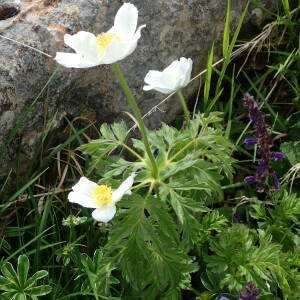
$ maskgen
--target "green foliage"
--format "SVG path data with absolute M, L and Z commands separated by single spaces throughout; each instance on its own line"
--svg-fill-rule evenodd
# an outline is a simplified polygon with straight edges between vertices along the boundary
M 194 259 L 188 255 L 189 251 L 199 239 L 201 232 L 206 234 L 210 231 L 219 229 L 226 221 L 214 213 L 210 214 L 210 221 L 205 217 L 203 227 L 200 221 L 202 213 L 210 210 L 205 206 L 221 199 L 223 195 L 220 184 L 224 173 L 228 179 L 232 178 L 232 165 L 234 161 L 231 157 L 233 146 L 224 136 L 224 132 L 221 126 L 221 120 L 220 113 L 213 113 L 209 115 L 199 114 L 181 130 L 163 124 L 160 130 L 148 132 L 150 146 L 155 156 L 158 168 L 158 178 L 153 177 L 151 165 L 143 144 L 140 140 L 132 139 L 132 147 L 124 144 L 126 129 L 125 124 L 101 125 L 101 138 L 79 148 L 86 154 L 92 155 L 91 166 L 104 166 L 101 171 L 106 181 L 110 181 L 111 176 L 139 171 L 135 179 L 139 192 L 131 196 L 129 200 L 120 202 L 122 210 L 114 221 L 108 237 L 108 242 L 104 248 L 105 258 L 112 265 L 117 265 L 133 289 L 133 293 L 158 297 L 167 297 L 171 292 L 173 299 L 177 299 L 178 287 L 183 280 L 188 287 L 189 275 L 197 270 L 197 265 L 193 263 Z M 105 155 L 112 150 L 116 151 L 117 147 L 123 147 L 137 158 L 135 162 L 128 161 L 115 155 L 107 159 Z
M 12 170 L 0 188 L 0 232 L 1 270 L 0 281 L 1 299 L 33 299 L 48 294 L 43 298 L 55 300 L 88 299 L 163 299 L 167 300 L 192 299 L 219 300 L 222 295 L 234 300 L 250 280 L 262 289 L 260 300 L 300 300 L 300 244 L 299 233 L 300 201 L 296 183 L 291 194 L 283 190 L 274 195 L 262 194 L 256 199 L 251 189 L 244 188 L 242 181 L 252 164 L 252 156 L 245 150 L 238 152 L 231 142 L 239 135 L 241 140 L 246 131 L 241 104 L 241 93 L 248 91 L 260 99 L 273 118 L 272 132 L 286 139 L 280 146 L 287 158 L 286 162 L 275 162 L 274 167 L 280 166 L 283 176 L 288 160 L 295 168 L 292 176 L 285 177 L 296 181 L 299 161 L 298 141 L 300 124 L 299 119 L 300 96 L 299 87 L 299 19 L 290 0 L 281 0 L 283 15 L 277 14 L 272 32 L 261 34 L 270 37 L 270 43 L 253 44 L 256 49 L 263 48 L 257 55 L 269 65 L 261 72 L 246 65 L 240 73 L 240 65 L 232 66 L 231 58 L 246 11 L 246 7 L 234 35 L 230 37 L 230 2 L 228 1 L 222 48 L 223 62 L 220 71 L 214 67 L 214 54 L 221 50 L 215 45 L 208 54 L 207 70 L 201 102 L 204 114 L 196 113 L 190 122 L 185 122 L 182 128 L 164 125 L 158 130 L 148 131 L 147 135 L 158 169 L 156 175 L 143 143 L 139 138 L 129 138 L 126 123 L 102 124 L 99 138 L 82 146 L 89 126 L 77 130 L 72 122 L 67 120 L 72 133 L 66 141 L 56 147 L 44 158 L 44 142 L 55 118 L 46 130 L 41 144 L 24 176 Z M 117 214 L 109 224 L 97 223 L 91 218 L 89 209 L 78 209 L 68 203 L 66 195 L 80 174 L 115 188 L 133 171 L 137 174 L 131 194 L 117 203 Z M 47 86 L 49 82 L 21 117 L 9 138 L 8 144 L 23 127 L 25 119 Z M 84 155 L 84 163 L 81 156 L 69 149 L 76 142 Z M 51 286 L 36 283 L 49 274 Z M 11 181 L 16 181 L 16 187 L 6 200 Z M 31 259 L 33 272 L 44 269 L 29 277 L 29 261 L 27 257 Z M 20 253 L 17 270 L 8 261 L 16 259 Z M 241 224 L 235 224 L 235 212 L 240 214 Z M 60 163 L 60 171 L 56 172 L 52 166 Z M 233 163 L 238 169 L 233 178 Z M 242 198 L 251 199 L 256 200 L 236 202 Z M 246 59 L 254 59 L 249 51 Z M 209 113 L 217 108 L 223 112 Z M 277 137 L 274 148 L 281 143 Z
M 123 211 L 114 222 L 114 225 L 111 231 L 108 244 L 104 248 L 106 255 L 121 269 L 123 276 L 127 279 L 134 290 L 139 291 L 139 295 L 151 293 L 151 295 L 157 294 L 162 296 L 171 290 L 176 290 L 181 280 L 185 278 L 185 274 L 193 272 L 197 269 L 196 265 L 192 263 L 192 258 L 187 256 L 181 247 L 176 226 L 168 214 L 167 209 L 164 203 L 159 202 L 157 198 L 134 195 L 130 200 L 122 203 Z
M 40 270 L 30 277 L 28 278 L 29 265 L 29 261 L 27 255 L 20 255 L 18 259 L 17 272 L 14 268 L 11 263 L 7 262 L 1 266 L 2 277 L 0 274 L 0 290 L 5 291 L 2 295 L 1 299 L 14 300 L 26 300 L 28 295 L 32 299 L 38 299 L 38 296 L 42 296 L 50 293 L 52 289 L 50 285 L 41 285 L 37 286 L 37 281 L 47 276 L 48 272 L 44 270 Z
M 80 254 L 80 261 L 82 265 L 80 269 L 77 271 L 78 277 L 85 278 L 82 283 L 81 290 L 84 294 L 89 293 L 93 293 L 96 299 L 98 299 L 98 295 L 105 296 L 110 295 L 110 286 L 113 284 L 118 284 L 119 282 L 117 278 L 113 277 L 111 273 L 115 268 L 108 262 L 103 261 L 103 253 L 101 250 L 97 249 L 94 254 L 92 259 L 86 254 Z
M 290 141 L 292 142 L 286 142 L 281 144 L 281 151 L 283 151 L 292 166 L 295 165 L 300 162 L 300 142 L 298 141 L 299 142 L 293 141 L 295 142 Z
M 282 246 L 282 253 L 279 258 L 278 263 L 286 270 L 277 275 L 277 280 L 280 279 L 280 287 L 284 296 L 288 299 L 295 299 L 299 298 L 300 292 L 300 278 L 298 270 L 299 268 L 299 249 L 300 241 L 299 237 L 300 205 L 300 199 L 294 194 L 290 195 L 285 191 L 274 196 L 271 203 L 262 203 L 253 206 L 253 210 L 250 215 L 258 221 L 259 228 L 271 236 L 274 241 Z
M 298 228 L 300 220 L 300 200 L 295 194 L 289 195 L 285 190 L 282 196 L 273 197 L 271 204 L 266 204 L 262 203 L 252 206 L 251 216 L 258 220 L 259 227 L 272 235 L 274 240 L 278 243 L 282 244 L 284 250 L 296 250 L 298 247 L 300 242 L 299 235 L 299 230 Z
M 300 277 L 295 272 L 290 263 L 288 265 L 286 257 L 281 251 L 281 246 L 271 242 L 272 237 L 261 230 L 256 231 L 250 229 L 243 225 L 236 225 L 225 230 L 209 242 L 210 248 L 214 255 L 206 255 L 205 260 L 210 271 L 217 274 L 222 278 L 220 282 L 221 287 L 225 287 L 232 291 L 239 292 L 249 282 L 254 282 L 267 293 L 270 290 L 276 293 L 277 287 L 281 290 L 285 299 L 297 299 L 292 297 L 294 289 L 290 289 L 296 287 Z

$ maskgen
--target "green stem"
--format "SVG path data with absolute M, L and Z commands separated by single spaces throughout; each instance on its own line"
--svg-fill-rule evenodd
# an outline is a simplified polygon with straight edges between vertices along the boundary
M 148 182 L 143 182 L 139 184 L 134 186 L 130 189 L 131 191 L 138 188 L 142 187 L 150 183 Z
M 186 121 L 190 121 L 190 113 L 186 104 L 186 102 L 182 93 L 181 90 L 178 90 L 176 93 L 178 97 L 180 103 L 183 109 Z
M 197 140 L 199 139 L 193 139 L 184 146 L 168 160 L 168 163 L 171 163 L 175 158 L 186 150 L 189 146 L 195 142 L 199 141 Z
M 140 155 L 131 148 L 124 143 L 120 143 L 120 145 L 126 149 L 132 154 L 138 158 L 139 160 L 143 162 L 144 160 Z
M 114 62 L 113 67 L 113 68 L 119 81 L 126 96 L 133 111 L 139 127 L 142 138 L 143 144 L 144 142 L 145 149 L 151 162 L 153 175 L 154 178 L 157 178 L 158 172 L 158 171 L 155 159 L 152 152 L 148 141 L 147 134 L 143 120 L 139 109 L 132 93 L 122 73 L 118 64 Z

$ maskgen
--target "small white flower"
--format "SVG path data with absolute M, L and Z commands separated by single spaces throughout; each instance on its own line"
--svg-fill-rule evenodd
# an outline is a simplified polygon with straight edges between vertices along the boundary
M 76 53 L 67 53 L 57 52 L 55 59 L 58 63 L 68 68 L 86 68 L 96 66 L 102 64 L 110 64 L 121 60 L 131 54 L 135 49 L 137 45 L 137 42 L 141 35 L 141 29 L 147 25 L 140 26 L 136 31 L 138 15 L 138 10 L 133 4 L 125 3 L 120 8 L 115 16 L 114 25 L 110 30 L 97 36 L 89 32 L 81 31 L 73 35 L 66 34 L 64 37 L 65 44 L 74 49 Z
M 144 80 L 146 84 L 142 89 L 146 91 L 154 89 L 155 90 L 165 94 L 169 94 L 180 89 L 184 87 L 189 83 L 191 75 L 192 67 L 192 59 L 190 58 L 187 59 L 181 56 L 180 60 L 176 60 L 172 62 L 169 66 L 162 71 L 162 72 L 154 70 L 150 70 L 147 74 Z
M 107 222 L 111 220 L 114 216 L 116 212 L 116 208 L 115 203 L 121 200 L 124 194 L 131 194 L 130 188 L 132 187 L 134 181 L 135 173 L 134 173 L 126 179 L 115 191 L 112 191 L 111 187 L 104 185 L 99 185 L 85 177 L 81 177 L 78 183 L 72 187 L 73 191 L 69 193 L 68 197 L 68 201 L 79 204 L 84 207 L 96 209 L 92 213 L 92 217 L 98 221 L 103 222 Z

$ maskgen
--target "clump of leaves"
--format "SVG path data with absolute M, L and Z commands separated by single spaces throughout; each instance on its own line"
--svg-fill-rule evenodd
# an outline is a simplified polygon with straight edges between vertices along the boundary
M 82 278 L 84 279 L 81 286 L 81 290 L 83 293 L 94 293 L 96 300 L 98 295 L 110 295 L 110 288 L 112 284 L 117 284 L 119 283 L 118 279 L 114 277 L 111 273 L 115 268 L 109 263 L 103 262 L 103 252 L 98 248 L 94 253 L 93 258 L 91 258 L 86 254 L 81 254 L 79 258 L 81 264 L 77 271 L 78 276 L 77 279 Z
M 252 210 L 250 213 L 251 216 L 258 221 L 258 226 L 270 234 L 272 234 L 273 240 L 282 245 L 284 251 L 293 250 L 298 249 L 300 242 L 299 235 L 300 213 L 300 200 L 295 193 L 290 195 L 285 191 L 273 196 L 270 202 L 260 202 L 252 206 Z
M 252 230 L 241 224 L 236 224 L 220 233 L 209 242 L 210 250 L 214 254 L 210 255 L 206 254 L 204 258 L 207 263 L 208 270 L 222 278 L 220 281 L 220 287 L 228 289 L 233 292 L 237 293 L 249 282 L 255 283 L 262 291 L 266 295 L 272 293 L 275 297 L 280 289 L 284 299 L 295 299 L 295 293 L 300 282 L 299 273 L 297 275 L 295 254 L 288 256 L 281 251 L 281 246 L 272 242 L 272 238 L 270 234 L 266 234 L 263 230 Z
M 35 300 L 38 296 L 42 296 L 50 293 L 52 289 L 50 285 L 41 285 L 37 286 L 37 281 L 47 276 L 48 272 L 44 270 L 40 270 L 30 277 L 28 278 L 29 265 L 29 261 L 27 255 L 22 255 L 18 257 L 17 272 L 14 268 L 11 263 L 7 262 L 2 265 L 1 269 L 2 275 L 0 275 L 0 290 L 5 291 L 2 294 L 3 299 L 11 300 L 12 299 L 27 299 L 27 295 L 28 296 Z

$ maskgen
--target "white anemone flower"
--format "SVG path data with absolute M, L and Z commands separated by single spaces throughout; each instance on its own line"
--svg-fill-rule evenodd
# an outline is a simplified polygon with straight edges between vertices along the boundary
M 180 60 L 176 60 L 172 62 L 169 66 L 162 71 L 162 72 L 154 70 L 150 70 L 147 74 L 144 80 L 146 84 L 143 88 L 143 90 L 147 91 L 152 89 L 160 92 L 165 94 L 169 94 L 178 90 L 185 87 L 189 83 L 191 76 L 192 67 L 192 63 L 193 63 L 191 58 L 187 58 L 181 57 Z
M 64 37 L 65 44 L 75 50 L 76 53 L 67 53 L 57 52 L 55 59 L 58 63 L 68 68 L 84 68 L 93 67 L 102 64 L 111 64 L 121 60 L 131 54 L 135 49 L 137 45 L 137 42 L 141 35 L 141 29 L 147 25 L 140 26 L 136 31 L 138 16 L 138 10 L 133 4 L 125 3 L 119 9 L 115 17 L 113 27 L 109 30 L 96 36 L 92 33 L 81 31 L 73 35 L 66 34 Z
M 111 187 L 104 185 L 99 185 L 95 182 L 91 181 L 85 177 L 81 177 L 78 183 L 73 186 L 72 189 L 73 191 L 69 193 L 68 197 L 68 201 L 79 204 L 84 207 L 96 209 L 92 213 L 92 217 L 96 220 L 102 222 L 107 222 L 111 220 L 114 216 L 116 212 L 116 207 L 115 203 L 121 200 L 122 196 L 126 194 L 131 194 L 130 188 L 132 187 L 134 181 L 135 173 L 134 173 L 126 179 L 116 190 L 112 191 Z

